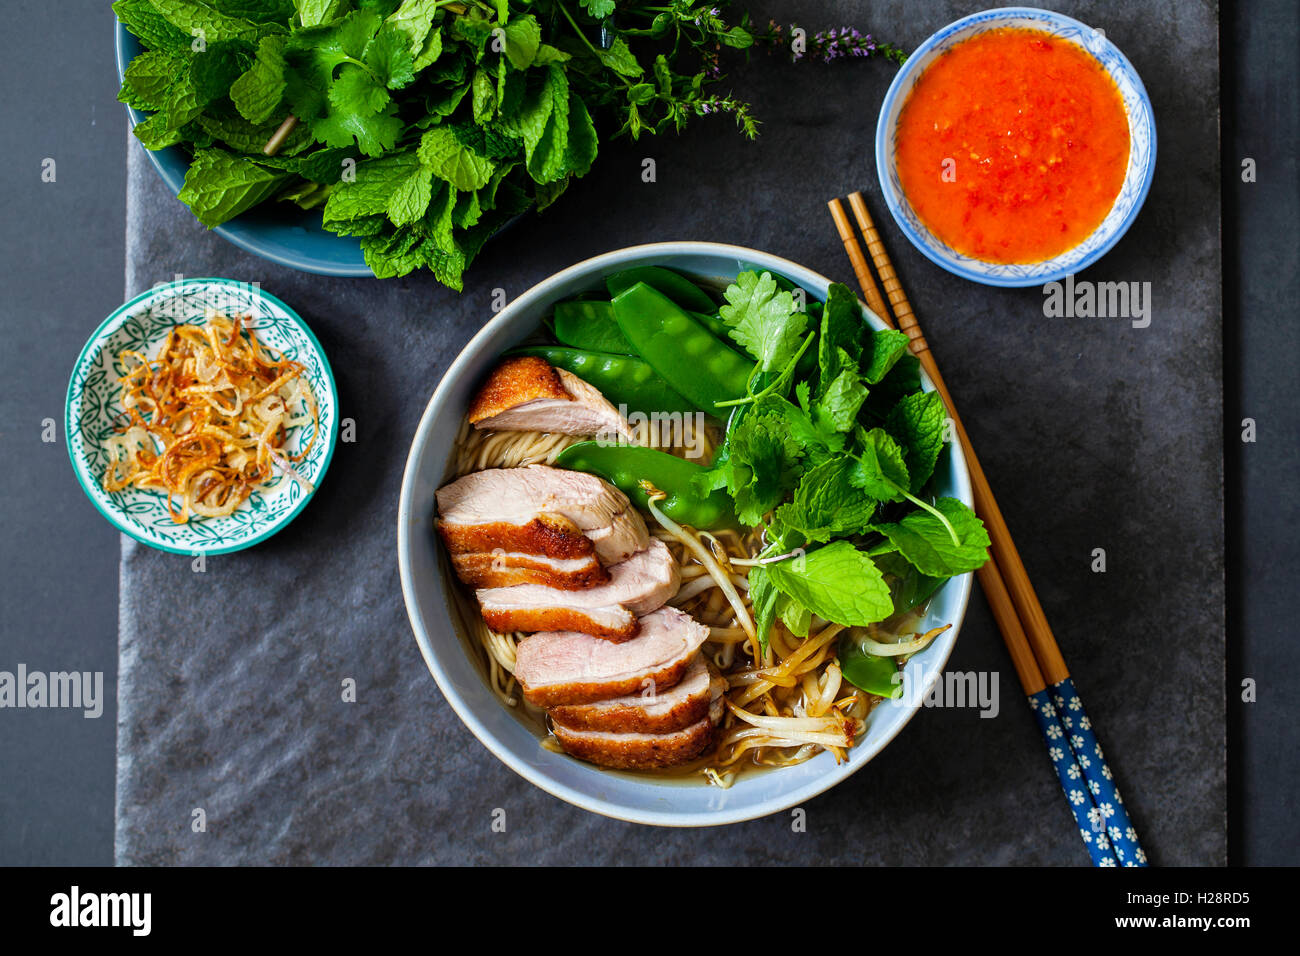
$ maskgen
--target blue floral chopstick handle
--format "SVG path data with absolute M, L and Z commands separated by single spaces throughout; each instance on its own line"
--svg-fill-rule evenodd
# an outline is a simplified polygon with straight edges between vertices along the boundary
M 1077 765 L 1081 770 L 1093 804 L 1087 825 L 1095 843 L 1108 846 L 1120 865 L 1131 867 L 1147 866 L 1147 859 L 1113 778 L 1089 718 L 1071 678 L 1066 678 L 1050 687 L 1057 714 L 1066 734 Z
M 1107 839 L 1096 840 L 1092 822 L 1097 808 L 1093 802 L 1061 721 L 1048 689 L 1044 689 L 1028 696 L 1028 701 L 1048 749 L 1048 754 L 1057 773 L 1068 804 L 1076 819 L 1081 835 L 1095 867 L 1115 867 L 1117 862 Z

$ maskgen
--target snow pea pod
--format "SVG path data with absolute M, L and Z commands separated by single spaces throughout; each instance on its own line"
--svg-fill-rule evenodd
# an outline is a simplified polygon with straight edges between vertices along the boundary
M 689 415 L 696 410 L 695 405 L 676 392 L 645 362 L 632 356 L 555 346 L 531 346 L 511 350 L 510 355 L 531 355 L 543 358 L 552 365 L 570 372 L 596 388 L 616 407 L 623 406 L 624 414 L 639 412 L 649 415 L 655 412 L 677 412 Z
M 685 310 L 704 313 L 715 313 L 718 307 L 704 291 L 680 274 L 659 266 L 644 266 L 615 273 L 606 278 L 606 285 L 612 298 L 639 282 L 643 282 L 662 293 Z
M 585 300 L 574 300 L 556 304 L 554 311 L 554 329 L 556 338 L 564 345 L 583 350 L 630 355 L 635 355 L 635 350 L 620 329 L 614 317 L 612 304 L 608 301 Z
M 717 403 L 745 398 L 754 363 L 719 339 L 667 296 L 643 282 L 638 282 L 618 294 L 613 301 L 615 317 L 621 329 L 638 353 L 674 389 L 702 410 L 714 414 L 720 412 Z
M 596 474 L 618 487 L 640 508 L 648 510 L 648 496 L 639 483 L 644 479 L 667 495 L 656 504 L 666 516 L 679 523 L 703 530 L 738 527 L 731 498 L 722 489 L 702 498 L 695 490 L 693 479 L 706 470 L 702 465 L 658 450 L 639 446 L 589 441 L 575 444 L 565 449 L 556 459 L 557 466 Z
M 840 641 L 839 655 L 840 669 L 845 680 L 864 691 L 885 698 L 893 698 L 902 696 L 902 685 L 900 673 L 893 658 L 876 656 L 866 653 L 858 642 L 854 641 L 846 634 Z

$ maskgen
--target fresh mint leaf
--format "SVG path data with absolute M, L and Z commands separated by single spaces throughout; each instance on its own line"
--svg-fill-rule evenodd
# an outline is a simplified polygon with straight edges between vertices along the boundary
M 860 444 L 857 450 L 857 461 L 851 476 L 852 484 L 880 502 L 903 501 L 910 485 L 909 476 L 902 451 L 892 437 L 881 428 L 876 428 L 862 434 Z
M 512 19 L 503 30 L 504 36 L 504 54 L 510 64 L 517 70 L 524 70 L 533 64 L 541 44 L 541 29 L 536 18 L 532 14 Z
M 758 565 L 750 569 L 748 577 L 749 588 L 748 593 L 754 615 L 755 628 L 761 651 L 766 652 L 768 646 L 771 629 L 776 619 L 776 607 L 780 595 L 763 565 Z
M 263 38 L 259 43 L 255 59 L 247 71 L 233 82 L 230 88 L 229 95 L 240 115 L 251 123 L 260 124 L 267 122 L 275 113 L 283 99 L 286 88 L 284 50 L 286 39 L 280 35 Z
M 857 370 L 860 364 L 864 329 L 857 299 L 847 287 L 839 283 L 832 283 L 822 312 L 818 342 L 819 375 L 817 393 L 823 395 L 832 382 L 847 369 Z
M 150 0 L 155 9 L 172 25 L 191 38 L 202 37 L 206 44 L 229 40 L 240 40 L 255 45 L 261 37 L 273 32 L 284 33 L 286 27 L 273 23 L 256 23 L 242 17 L 225 14 L 202 0 Z
M 303 27 L 310 27 L 328 23 L 339 17 L 349 6 L 349 0 L 295 0 L 295 6 L 297 11 L 298 21 Z
M 879 569 L 872 559 L 845 541 L 835 541 L 804 554 L 764 566 L 775 587 L 823 619 L 847 626 L 863 626 L 878 622 L 890 615 L 893 605 L 889 590 Z
M 854 427 L 859 410 L 867 397 L 868 391 L 854 367 L 846 367 L 829 385 L 818 401 L 816 408 L 816 414 L 838 432 L 848 432 Z M 839 348 L 839 354 L 847 357 L 847 353 Z
M 898 615 L 924 604 L 945 581 L 947 577 L 933 577 L 921 574 L 903 555 L 894 549 L 874 558 L 889 584 L 894 603 L 893 614 Z
M 946 497 L 934 501 L 934 508 L 944 516 L 958 536 L 958 542 L 954 543 L 947 529 L 939 519 L 926 510 L 918 509 L 907 514 L 899 522 L 873 526 L 869 529 L 883 534 L 920 573 L 933 577 L 949 577 L 978 569 L 985 563 L 990 542 L 982 522 L 970 509 L 957 499 Z
M 597 155 L 598 139 L 596 128 L 584 102 L 577 94 L 570 91 L 569 100 L 569 132 L 566 146 L 565 165 L 567 172 L 578 177 L 584 176 L 590 169 Z
M 431 32 L 438 33 L 433 23 L 438 7 L 439 0 L 406 0 L 387 18 L 386 23 L 398 30 L 407 38 L 408 48 L 414 60 L 418 59 Z M 413 66 L 418 71 L 429 63 L 415 65 L 413 61 Z
M 481 126 L 491 122 L 495 116 L 497 98 L 496 83 L 490 74 L 485 69 L 477 69 L 472 80 L 472 114 L 475 122 Z
M 886 419 L 884 428 L 903 448 L 911 483 L 910 490 L 914 493 L 919 492 L 930 478 L 944 443 L 945 408 L 938 392 L 915 393 L 905 397 L 897 403 Z
M 386 214 L 391 195 L 417 171 L 421 165 L 415 149 L 357 163 L 354 181 L 339 183 L 331 193 L 324 212 L 324 220 L 327 227 L 332 223 L 344 222 L 378 214 Z
M 625 40 L 620 37 L 615 39 L 608 49 L 598 49 L 597 54 L 602 63 L 609 69 L 622 76 L 635 79 L 641 77 L 644 71 L 634 56 Z
M 759 275 L 751 271 L 740 272 L 724 293 L 725 302 L 718 314 L 730 329 L 729 335 L 758 362 L 760 372 L 769 372 L 784 367 L 799 350 L 807 323 L 807 314 L 796 309 L 790 292 L 779 288 L 769 271 Z
M 135 108 L 152 111 L 162 110 L 166 104 L 168 92 L 179 76 L 188 71 L 188 57 L 160 50 L 143 52 L 131 61 L 124 72 L 122 89 L 118 99 Z
M 547 67 L 545 78 L 541 85 L 526 96 L 519 119 L 519 125 L 525 145 L 526 168 L 536 183 L 543 184 L 554 182 L 564 176 L 569 130 L 569 91 L 567 75 L 561 67 L 553 64 Z
M 901 356 L 885 376 L 870 388 L 867 400 L 864 404 L 860 420 L 872 423 L 882 423 L 899 400 L 908 395 L 919 391 L 921 387 L 919 359 L 909 353 Z
M 908 353 L 909 338 L 904 332 L 892 330 L 874 330 L 870 339 L 869 350 L 865 350 L 862 359 L 863 378 L 869 386 L 881 381 L 899 360 Z
M 193 36 L 170 23 L 149 0 L 117 0 L 111 8 L 119 21 L 151 51 L 161 51 L 186 55 L 192 52 Z
M 410 225 L 420 220 L 428 209 L 433 192 L 432 186 L 433 174 L 429 168 L 422 165 L 405 180 L 401 182 L 389 197 L 386 209 L 388 217 L 396 226 Z
M 444 126 L 438 126 L 423 134 L 419 148 L 420 162 L 433 171 L 436 176 L 461 190 L 476 190 L 489 183 L 494 167 L 492 161 L 463 145 L 452 130 Z
M 249 209 L 276 193 L 288 180 L 289 174 L 264 168 L 220 149 L 197 151 L 177 198 L 187 204 L 198 219 L 210 229 Z
M 780 505 L 775 515 L 785 528 L 796 530 L 810 542 L 823 543 L 835 537 L 858 533 L 867 527 L 875 511 L 876 502 L 852 481 L 856 465 L 852 458 L 842 456 L 830 459 L 804 472 L 790 502 Z

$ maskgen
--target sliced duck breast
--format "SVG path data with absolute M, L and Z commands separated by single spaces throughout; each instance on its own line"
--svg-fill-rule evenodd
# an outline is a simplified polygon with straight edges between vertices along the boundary
M 605 767 L 620 769 L 657 769 L 689 762 L 705 752 L 713 740 L 716 724 L 707 717 L 672 733 L 618 733 L 590 730 L 573 730 L 558 724 L 553 724 L 552 731 L 565 751 L 571 755 Z
M 650 539 L 648 547 L 627 560 L 608 568 L 609 580 L 604 584 L 580 590 L 564 590 L 533 584 L 481 589 L 476 592 L 483 618 L 490 628 L 499 632 L 522 631 L 578 631 L 610 641 L 626 641 L 638 634 L 638 618 L 660 607 L 677 592 L 680 582 L 679 568 L 669 549 L 658 539 Z
M 489 469 L 468 474 L 436 491 L 439 533 L 452 553 L 489 553 L 497 549 L 560 558 L 577 558 L 594 552 L 603 564 L 616 564 L 645 548 L 650 538 L 643 519 L 622 492 L 598 476 L 546 466 L 532 465 L 520 468 Z
M 506 552 L 499 549 L 491 553 L 480 552 L 451 554 L 453 568 L 461 580 L 474 587 L 493 588 L 531 584 L 566 590 L 591 588 L 609 582 L 609 572 L 598 560 L 594 553 L 579 558 L 553 558 L 528 553 Z
M 556 706 L 549 712 L 553 723 L 571 731 L 590 731 L 651 734 L 674 733 L 710 716 L 711 704 L 720 697 L 725 689 L 725 680 L 713 674 L 703 655 L 696 655 L 681 680 L 663 692 L 656 692 L 648 687 L 646 691 L 589 704 Z
M 473 400 L 468 415 L 469 421 L 478 429 L 533 431 L 632 440 L 632 433 L 625 418 L 597 389 L 568 371 L 556 368 L 537 356 L 520 356 L 506 359 L 495 368 Z
M 624 643 L 614 643 L 574 631 L 537 633 L 518 643 L 514 674 L 528 700 L 541 707 L 585 704 L 637 694 L 651 687 L 657 695 L 680 682 L 697 651 L 709 635 L 709 629 L 678 609 L 663 607 L 641 618 L 638 636 Z

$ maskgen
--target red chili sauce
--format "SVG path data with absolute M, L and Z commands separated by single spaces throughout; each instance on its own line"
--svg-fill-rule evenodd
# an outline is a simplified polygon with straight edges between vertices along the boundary
M 923 72 L 901 111 L 896 152 L 899 177 L 909 203 L 935 236 L 960 253 L 991 263 L 1029 263 L 1047 260 L 1075 246 L 1093 232 L 1109 212 L 1125 178 L 1130 147 L 1128 119 L 1118 88 L 1097 61 L 1079 46 L 1037 30 L 1002 28 L 981 33 L 952 47 Z

